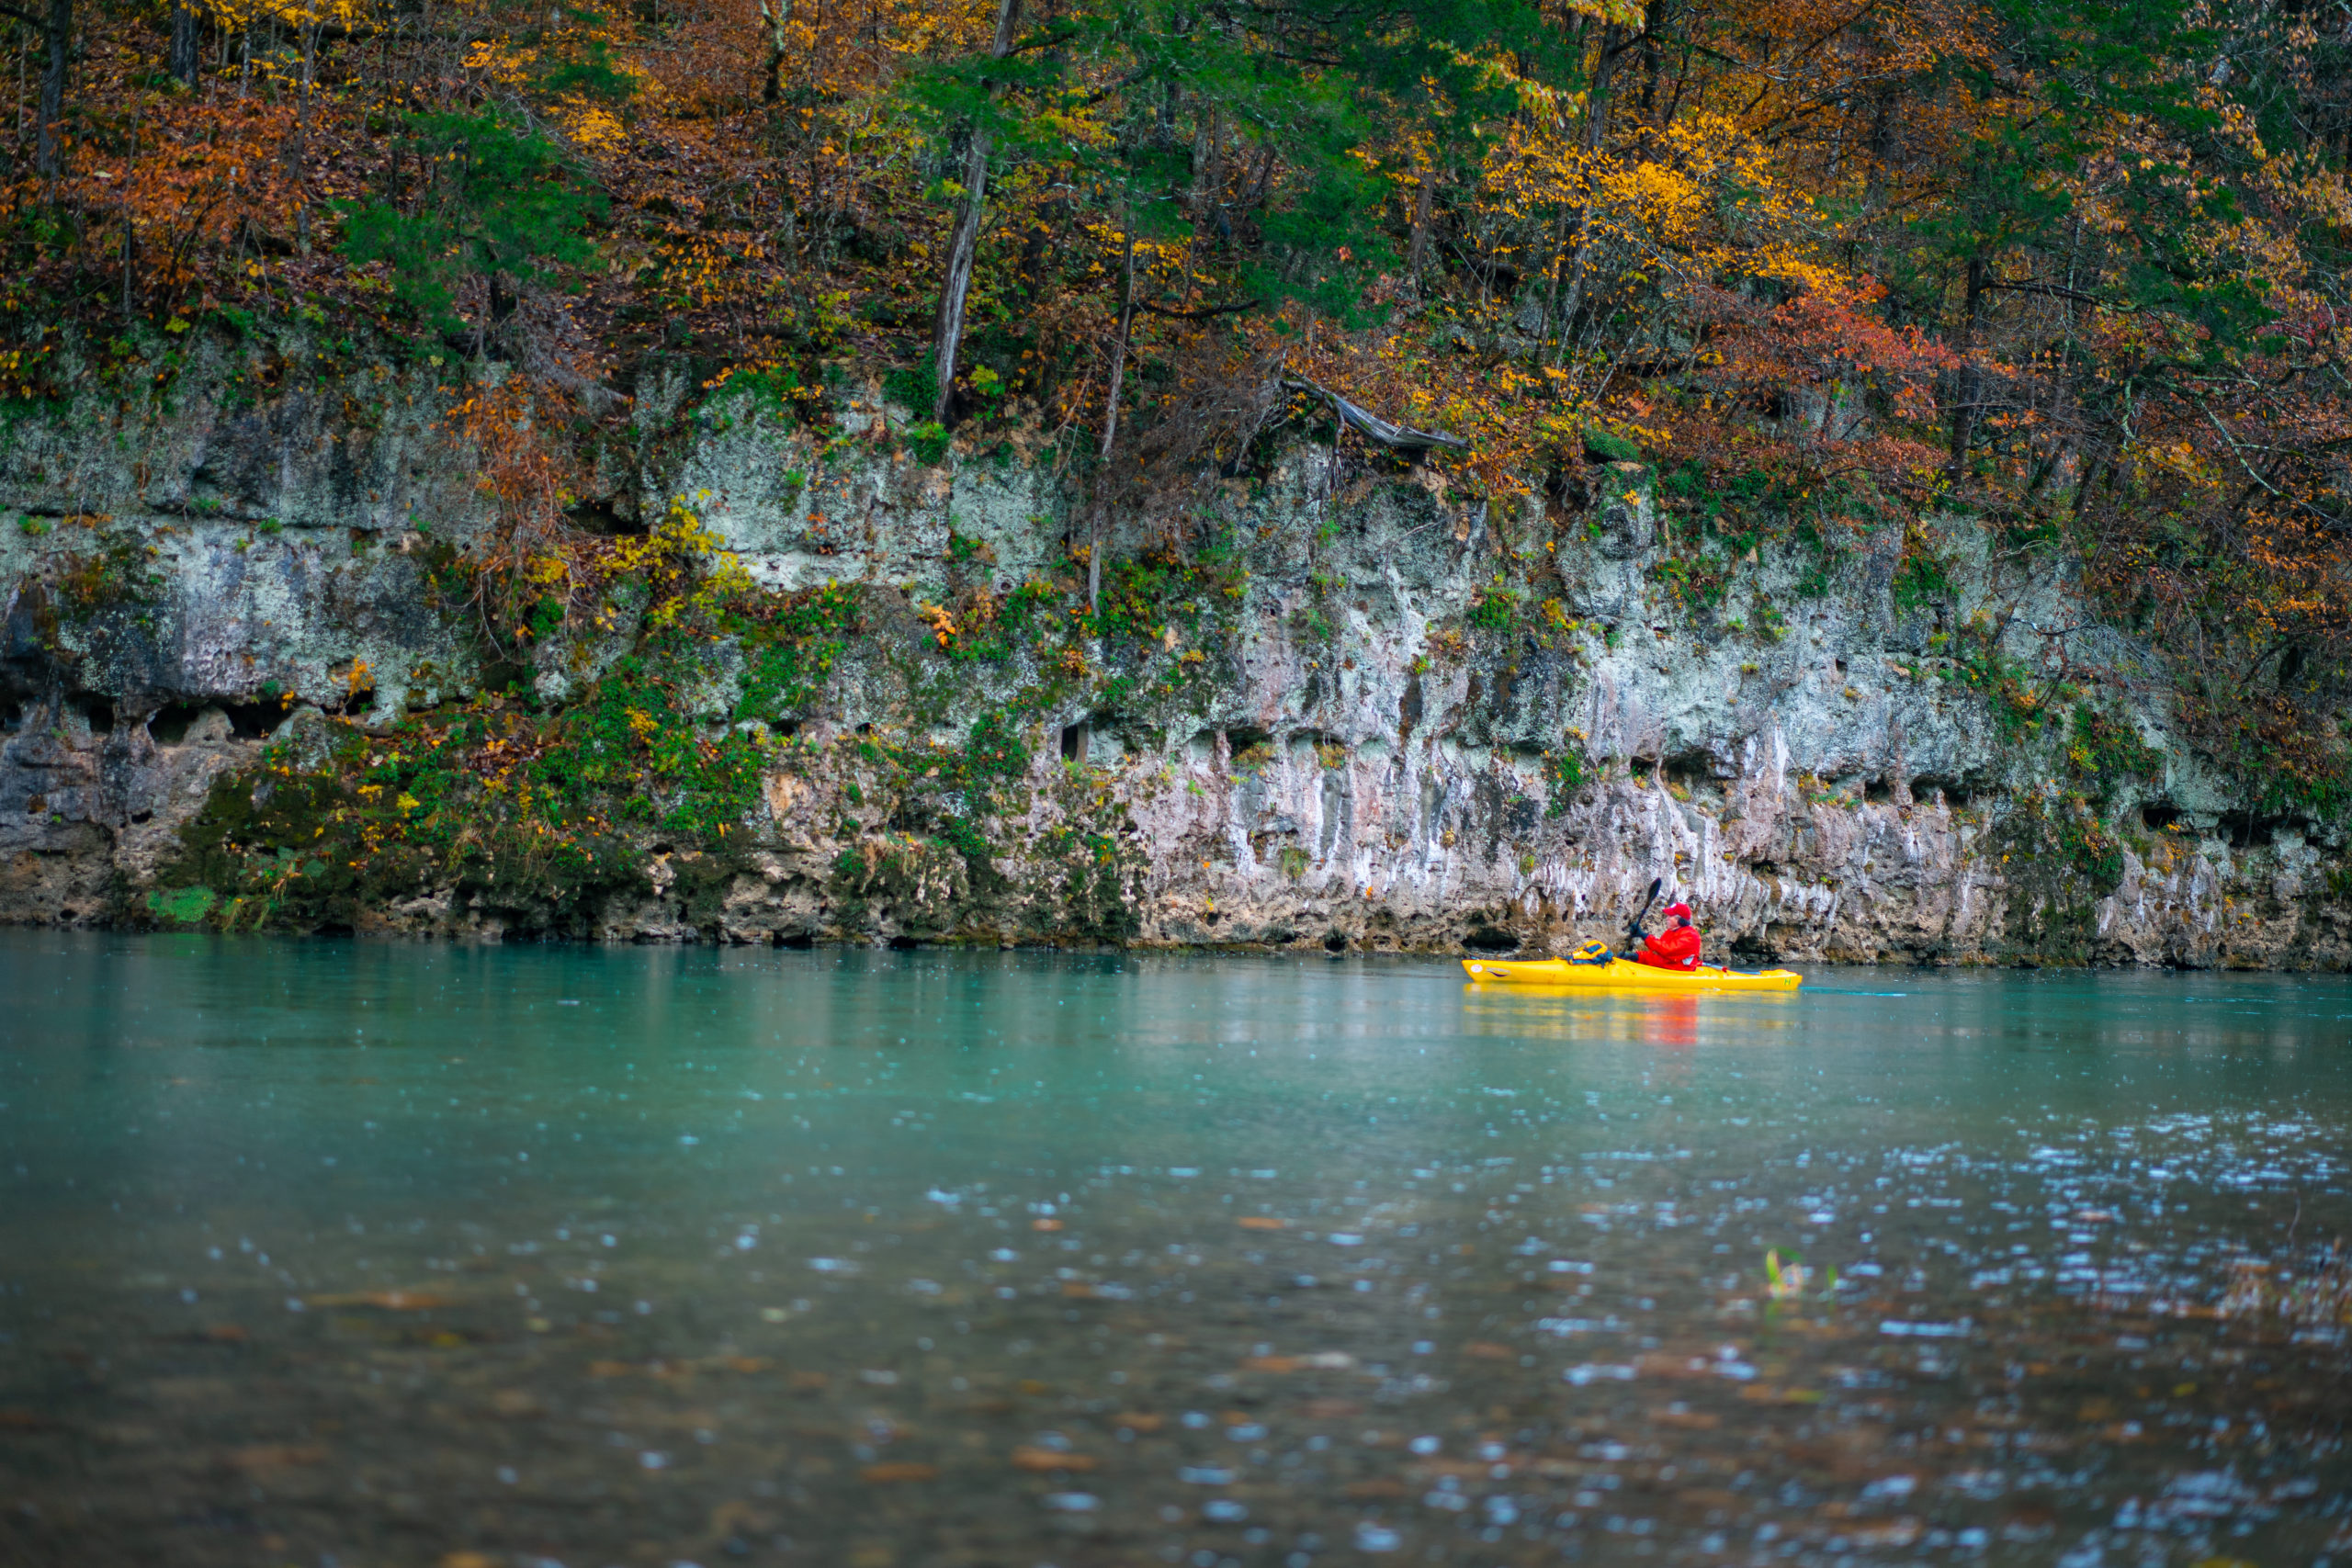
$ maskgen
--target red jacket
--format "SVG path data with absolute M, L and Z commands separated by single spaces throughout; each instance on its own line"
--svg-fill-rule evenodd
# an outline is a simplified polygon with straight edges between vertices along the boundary
M 1658 967 L 1680 970 L 1693 970 L 1699 965 L 1702 938 L 1695 927 L 1687 925 L 1670 928 L 1657 936 L 1645 938 L 1643 951 L 1638 956 L 1638 962 Z

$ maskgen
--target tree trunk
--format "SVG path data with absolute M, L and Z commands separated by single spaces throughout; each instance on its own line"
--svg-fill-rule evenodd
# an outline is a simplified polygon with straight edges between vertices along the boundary
M 1260 168 L 1250 194 L 1242 206 L 1248 210 L 1254 211 L 1265 202 L 1278 161 L 1275 145 L 1270 138 L 1265 147 Z
M 769 32 L 766 79 L 763 93 L 763 102 L 773 105 L 781 101 L 784 66 L 786 51 L 786 27 L 791 14 L 791 0 L 776 0 L 772 9 L 767 0 L 761 0 L 760 15 Z
M 62 118 L 68 62 L 72 39 L 72 0 L 50 0 L 46 28 L 47 61 L 40 86 L 36 160 L 37 169 L 43 176 L 55 177 L 62 170 Z
M 1407 267 L 1408 285 L 1418 293 L 1420 275 L 1426 258 L 1428 233 L 1431 212 L 1436 175 L 1434 157 L 1424 152 L 1421 158 L 1420 176 L 1416 188 L 1413 220 Z
M 1569 216 L 1565 206 L 1555 219 L 1554 240 L 1554 259 L 1544 310 L 1537 333 L 1537 359 L 1541 362 L 1549 334 L 1557 326 L 1564 326 L 1557 313 L 1560 294 L 1568 262 L 1567 241 Z
M 168 68 L 172 75 L 184 85 L 192 87 L 197 85 L 198 66 L 199 19 L 196 12 L 185 5 L 175 5 L 171 11 L 168 60 Z
M 989 141 L 985 128 L 974 127 L 970 131 L 962 179 L 963 192 L 957 202 L 944 273 L 942 294 L 934 322 L 935 399 L 931 417 L 944 425 L 952 395 L 957 352 L 964 328 L 966 299 L 974 265 L 985 197 Z M 1001 0 L 990 52 L 990 60 L 1001 60 L 1010 51 L 1021 0 Z
M 985 197 L 989 140 L 984 129 L 970 130 L 960 181 L 964 191 L 957 201 L 943 276 L 942 293 L 935 318 L 933 337 L 934 400 L 930 417 L 944 425 L 952 398 L 970 277 L 977 260 L 977 245 Z
M 1655 114 L 1657 88 L 1663 66 L 1658 36 L 1670 20 L 1671 0 L 1651 0 L 1645 9 L 1642 31 L 1640 35 L 1643 70 L 1640 104 L 1644 122 L 1653 122 Z
M 1105 420 L 1098 461 L 1097 495 L 1091 525 L 1088 567 L 1089 617 L 1098 614 L 1103 514 L 1106 508 L 1110 465 L 1114 456 L 1118 424 L 1125 357 L 1134 310 L 1134 269 L 1135 238 L 1131 197 L 1125 221 L 1121 304 L 1115 333 Z
M 298 250 L 306 256 L 311 252 L 311 242 L 306 175 L 307 143 L 317 40 L 322 22 L 312 20 L 300 27 L 300 75 L 296 131 L 290 165 L 296 186 L 296 220 Z
M 1564 299 L 1561 310 L 1561 359 L 1566 360 L 1569 328 L 1581 309 L 1589 248 L 1592 179 L 1589 167 L 1585 178 L 1585 196 L 1563 254 Z M 1588 164 L 1598 153 L 1605 139 L 1610 107 L 1608 95 L 1615 54 L 1621 47 L 1622 27 L 1612 23 L 1603 29 L 1581 143 Z
M 1892 153 L 1896 89 L 1888 86 L 1876 97 L 1867 155 L 1868 164 L 1858 225 L 1857 248 L 1867 234 L 1870 249 L 1869 270 L 1874 276 L 1883 266 L 1884 235 L 1879 224 L 1888 204 L 1888 167 Z
M 1216 104 L 1207 105 L 1199 115 L 1193 158 L 1193 186 L 1189 204 L 1196 226 L 1206 226 L 1222 198 L 1220 166 L 1222 136 L 1221 117 Z
M 1977 423 L 1984 391 L 1984 374 L 1976 357 L 1984 318 L 1990 299 L 1989 267 L 1984 254 L 1972 254 L 1967 261 L 1962 344 L 1962 364 L 1956 377 L 1956 394 L 1952 420 L 1948 483 L 1955 491 L 1960 486 Z
M 121 192 L 121 211 L 123 229 L 122 283 L 122 315 L 127 331 L 133 318 L 137 229 L 130 194 L 137 182 L 135 174 L 144 96 L 142 93 L 134 98 L 130 137 L 129 160 Z

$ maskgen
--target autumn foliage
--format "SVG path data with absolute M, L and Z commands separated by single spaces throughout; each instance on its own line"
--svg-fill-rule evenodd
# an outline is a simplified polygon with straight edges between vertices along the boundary
M 60 398 L 73 366 L 168 379 L 181 339 L 293 320 L 329 343 L 444 365 L 499 500 L 536 540 L 560 531 L 586 468 L 560 445 L 625 412 L 654 358 L 685 356 L 702 386 L 756 377 L 789 416 L 830 429 L 843 378 L 890 376 L 894 400 L 932 443 L 1011 432 L 1052 453 L 1102 509 L 1169 507 L 1187 486 L 1261 468 L 1283 433 L 1340 440 L 1308 380 L 1403 423 L 1460 435 L 1453 492 L 1510 505 L 1586 494 L 1593 454 L 1633 448 L 1659 468 L 1837 503 L 1847 526 L 1900 526 L 1937 510 L 1983 517 L 2001 546 L 2078 573 L 2115 628 L 2173 662 L 2200 744 L 2266 785 L 2278 807 L 2338 807 L 2352 626 L 2352 412 L 2344 383 L 2352 24 L 2336 12 L 2228 4 L 1920 0 L 1862 7 L 1799 0 L 1245 0 L 1213 11 L 1146 0 L 642 0 L 628 9 L 452 0 L 233 0 L 168 8 L 75 0 L 67 35 L 12 17 L 28 73 L 5 164 L 0 393 Z

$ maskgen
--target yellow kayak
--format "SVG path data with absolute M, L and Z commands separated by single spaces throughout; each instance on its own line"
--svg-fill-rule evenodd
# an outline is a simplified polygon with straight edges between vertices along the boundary
M 1673 971 L 1612 957 L 1605 963 L 1572 963 L 1559 959 L 1533 961 L 1463 960 L 1463 966 L 1473 981 L 1517 984 L 1680 991 L 1724 990 L 1795 990 L 1802 983 L 1802 974 L 1790 970 L 1741 971 L 1708 966 L 1692 971 Z

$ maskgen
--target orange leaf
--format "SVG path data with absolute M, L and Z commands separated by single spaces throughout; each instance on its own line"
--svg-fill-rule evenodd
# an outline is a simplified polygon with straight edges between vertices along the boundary
M 871 1483 L 922 1483 L 936 1480 L 940 1472 L 935 1466 L 918 1462 L 894 1461 L 865 1466 L 860 1472 L 861 1479 Z
M 1096 1468 L 1098 1461 L 1091 1456 L 1059 1451 L 1030 1446 L 1022 1446 L 1012 1451 L 1012 1461 L 1015 1468 L 1031 1472 L 1088 1472 Z

